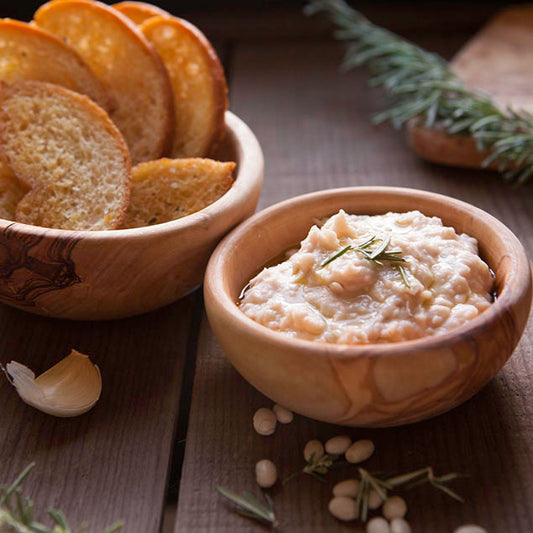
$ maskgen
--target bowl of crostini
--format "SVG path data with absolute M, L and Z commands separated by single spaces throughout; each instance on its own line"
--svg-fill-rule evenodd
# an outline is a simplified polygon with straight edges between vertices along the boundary
M 243 121 L 229 111 L 223 67 L 208 40 L 196 27 L 149 4 L 125 2 L 112 6 L 86 0 L 52 0 L 38 9 L 31 24 L 7 19 L 0 20 L 0 41 L 7 59 L 0 66 L 0 302 L 45 316 L 73 319 L 114 319 L 146 312 L 173 302 L 200 285 L 211 252 L 226 233 L 256 210 L 264 169 L 262 150 L 255 136 Z

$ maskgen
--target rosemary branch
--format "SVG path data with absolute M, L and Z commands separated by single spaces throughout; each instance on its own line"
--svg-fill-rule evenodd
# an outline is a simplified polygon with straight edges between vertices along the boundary
M 373 236 L 366 241 L 355 246 L 348 245 L 343 248 L 324 261 L 319 268 L 323 268 L 349 251 L 355 251 L 361 253 L 363 257 L 379 266 L 383 266 L 383 261 L 389 261 L 395 263 L 395 268 L 398 272 L 403 284 L 408 288 L 411 288 L 407 276 L 406 269 L 399 263 L 406 263 L 405 259 L 401 257 L 402 252 L 400 250 L 394 251 L 387 250 L 390 243 L 390 235 L 383 238 Z M 374 249 L 369 248 L 373 245 L 377 245 Z
M 382 86 L 392 99 L 390 107 L 374 116 L 374 123 L 389 121 L 398 128 L 417 116 L 430 128 L 439 125 L 450 134 L 461 134 L 473 136 L 479 151 L 490 153 L 483 163 L 484 168 L 495 161 L 505 180 L 521 185 L 533 176 L 533 116 L 524 110 L 502 109 L 486 94 L 481 91 L 469 88 L 453 71 L 449 63 L 438 55 L 427 51 L 395 34 L 372 23 L 343 0 L 311 0 L 304 10 L 308 15 L 325 11 L 337 27 L 336 38 L 349 42 L 343 66 L 346 70 L 365 65 L 371 72 L 370 86 Z
M 23 496 L 21 486 L 23 482 L 34 467 L 36 463 L 30 463 L 9 487 L 0 487 L 0 531 L 11 531 L 15 533 L 75 533 L 85 533 L 87 529 L 83 524 L 78 530 L 73 530 L 69 525 L 63 513 L 54 509 L 49 509 L 48 513 L 53 522 L 53 527 L 51 528 L 40 523 L 34 520 L 33 503 L 31 499 Z M 115 533 L 122 528 L 123 524 L 120 520 L 108 528 L 102 533 Z

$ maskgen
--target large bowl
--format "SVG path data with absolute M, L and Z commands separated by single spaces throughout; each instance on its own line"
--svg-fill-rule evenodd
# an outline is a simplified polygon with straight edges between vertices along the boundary
M 523 247 L 511 231 L 494 217 L 468 204 L 445 196 L 416 190 L 384 187 L 361 187 L 323 191 L 298 197 L 273 206 L 257 214 L 241 225 L 223 240 L 210 259 L 204 283 L 205 302 L 209 320 L 215 335 L 232 364 L 249 382 L 271 399 L 299 413 L 323 421 L 352 426 L 390 426 L 413 422 L 447 411 L 468 399 L 489 381 L 507 361 L 523 333 L 531 305 L 531 269 Z M 490 308 L 465 325 L 445 334 L 403 342 L 367 345 L 328 344 L 292 338 L 257 323 L 243 314 L 237 306 L 239 294 L 248 281 L 266 264 L 303 239 L 316 219 L 335 214 L 340 208 L 355 214 L 378 214 L 390 211 L 402 212 L 417 209 L 427 215 L 440 217 L 445 223 L 478 239 L 481 254 L 495 273 L 497 298 Z
M 241 221 L 253 214 L 259 198 L 264 168 L 262 150 L 252 131 L 234 114 L 226 112 L 226 138 L 213 157 L 237 162 L 234 185 L 223 197 L 199 212 L 178 220 L 143 228 L 108 231 L 70 231 L 43 228 L 0 219 L 0 301 L 18 308 L 38 314 L 68 319 L 107 319 L 125 317 L 149 311 L 171 303 L 195 288 L 201 283 L 209 256 L 222 237 Z

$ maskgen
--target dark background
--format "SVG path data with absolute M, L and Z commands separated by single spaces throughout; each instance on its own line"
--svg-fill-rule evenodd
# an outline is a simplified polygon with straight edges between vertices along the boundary
M 169 11 L 173 14 L 181 16 L 191 12 L 208 10 L 216 12 L 223 11 L 227 14 L 228 9 L 245 8 L 247 12 L 254 11 L 259 17 L 265 9 L 272 8 L 290 7 L 297 8 L 303 6 L 305 2 L 292 0 L 227 0 L 223 1 L 205 0 L 186 1 L 170 0 L 153 0 L 153 3 Z M 45 1 L 33 0 L 24 1 L 0 2 L 2 16 L 24 20 L 31 20 L 33 12 Z M 464 2 L 459 0 L 432 2 L 425 2 L 413 0 L 408 2 L 397 2 L 394 7 L 405 6 L 406 11 L 418 5 L 448 5 L 453 9 L 460 9 Z M 390 2 L 382 1 L 361 0 L 356 2 L 350 2 L 352 6 L 359 8 L 364 11 L 365 6 L 372 6 L 373 11 L 381 5 L 390 7 Z M 476 3 L 484 6 L 491 5 L 497 7 L 511 4 L 526 3 L 515 0 L 482 0 L 468 3 L 471 5 Z M 110 4 L 115 2 L 104 2 Z

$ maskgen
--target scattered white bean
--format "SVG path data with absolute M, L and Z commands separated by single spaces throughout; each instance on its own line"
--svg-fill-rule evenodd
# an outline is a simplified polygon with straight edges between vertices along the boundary
M 384 518 L 380 517 L 375 517 L 368 521 L 366 528 L 366 533 L 390 533 L 390 529 L 389 524 Z
M 377 509 L 383 504 L 383 500 L 379 494 L 374 490 L 373 489 L 369 492 L 368 503 L 368 507 L 373 510 Z
M 358 510 L 355 502 L 352 498 L 344 496 L 335 496 L 329 503 L 328 508 L 330 513 L 336 518 L 343 521 L 350 521 L 358 519 Z
M 485 529 L 480 526 L 472 524 L 467 524 L 459 527 L 453 532 L 456 533 L 487 533 Z
M 355 479 L 347 479 L 336 484 L 333 488 L 333 496 L 344 496 L 349 497 L 356 498 L 360 484 L 359 480 Z
M 262 459 L 256 463 L 255 468 L 256 480 L 258 485 L 263 488 L 270 488 L 276 483 L 277 479 L 277 469 L 274 463 L 267 459 Z
M 293 421 L 294 416 L 293 412 L 286 408 L 278 404 L 275 404 L 272 409 L 275 414 L 277 421 L 283 424 L 287 424 Z
M 410 526 L 408 522 L 402 518 L 395 518 L 391 521 L 390 526 L 390 533 L 412 533 L 411 527 Z
M 253 416 L 253 426 L 255 430 L 258 434 L 267 436 L 273 434 L 275 430 L 277 421 L 276 416 L 273 411 L 267 408 L 259 408 Z
M 329 439 L 325 444 L 325 449 L 328 454 L 337 455 L 342 455 L 347 451 L 350 446 L 352 442 L 349 436 L 344 435 L 340 435 Z
M 402 518 L 406 515 L 407 511 L 407 505 L 405 501 L 402 497 L 398 496 L 393 496 L 388 498 L 383 505 L 383 516 L 389 520 L 396 518 Z
M 351 463 L 359 463 L 364 461 L 371 457 L 374 452 L 375 448 L 374 443 L 370 440 L 359 440 L 355 442 L 346 450 L 345 455 L 346 460 Z
M 324 446 L 320 441 L 316 440 L 311 440 L 305 445 L 303 453 L 305 461 L 308 462 L 312 459 L 317 460 L 324 455 Z

